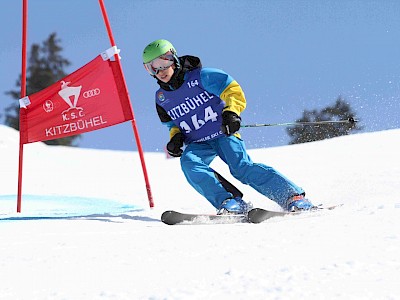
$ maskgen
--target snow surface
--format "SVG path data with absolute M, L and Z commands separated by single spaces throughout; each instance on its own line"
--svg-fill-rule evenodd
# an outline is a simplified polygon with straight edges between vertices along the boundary
M 213 208 L 190 188 L 181 173 L 178 159 L 166 159 L 162 153 L 146 153 L 145 157 L 156 207 L 152 210 L 148 209 L 147 197 L 138 154 L 134 152 L 111 151 L 47 146 L 41 143 L 24 146 L 24 169 L 22 214 L 16 214 L 16 199 L 19 137 L 17 131 L 0 125 L 0 237 L 0 299 L 260 299 L 400 299 L 400 166 L 399 157 L 400 129 L 354 135 L 306 144 L 248 151 L 254 160 L 272 165 L 304 188 L 312 202 L 328 205 L 344 203 L 343 207 L 334 210 L 272 219 L 261 224 L 235 224 L 180 226 L 168 226 L 158 221 L 163 210 L 172 209 L 184 211 L 214 213 Z M 221 161 L 216 160 L 213 166 L 238 186 L 256 206 L 279 209 L 273 202 L 233 179 Z

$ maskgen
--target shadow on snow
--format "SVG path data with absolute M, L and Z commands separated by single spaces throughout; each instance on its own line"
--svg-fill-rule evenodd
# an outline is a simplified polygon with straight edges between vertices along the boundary
M 114 200 L 95 198 L 55 195 L 23 195 L 22 213 L 16 213 L 16 195 L 0 196 L 0 221 L 37 220 L 93 220 L 105 222 L 122 222 L 117 220 L 120 219 L 148 222 L 160 222 L 160 220 L 144 216 L 140 216 L 130 215 L 130 213 L 135 213 L 143 211 L 141 207 L 130 204 L 122 203 Z

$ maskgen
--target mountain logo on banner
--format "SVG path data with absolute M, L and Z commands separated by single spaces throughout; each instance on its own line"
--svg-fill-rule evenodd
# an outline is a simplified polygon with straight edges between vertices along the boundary
M 64 101 L 64 102 L 68 104 L 69 108 L 66 110 L 62 112 L 62 117 L 63 121 L 66 121 L 73 120 L 80 117 L 84 117 L 84 113 L 82 108 L 77 106 L 82 87 L 83 86 L 69 86 L 70 82 L 61 81 L 61 89 L 58 93 L 58 94 Z
M 77 103 L 80 95 L 80 92 L 82 88 L 82 86 L 74 87 L 67 86 L 71 83 L 69 82 L 61 81 L 61 89 L 58 93 L 63 99 L 70 107 L 71 108 L 76 108 Z

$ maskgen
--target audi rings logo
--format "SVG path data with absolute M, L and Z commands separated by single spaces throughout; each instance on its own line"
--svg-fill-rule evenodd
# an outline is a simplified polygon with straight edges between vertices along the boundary
M 100 95 L 100 91 L 101 92 L 99 88 L 94 88 L 96 89 L 92 89 L 84 92 L 83 95 L 84 98 L 88 98 Z

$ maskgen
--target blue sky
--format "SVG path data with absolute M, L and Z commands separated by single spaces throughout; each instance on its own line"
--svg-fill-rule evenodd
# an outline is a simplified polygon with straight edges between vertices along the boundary
M 304 109 L 322 108 L 333 103 L 341 95 L 354 109 L 366 132 L 400 127 L 400 2 L 396 0 L 348 0 L 329 1 L 317 0 L 224 1 L 160 0 L 156 1 L 104 0 L 117 45 L 121 49 L 122 63 L 143 147 L 147 151 L 161 151 L 168 140 L 168 131 L 159 123 L 154 104 L 155 81 L 146 73 L 141 63 L 141 54 L 144 47 L 153 40 L 160 38 L 171 40 L 180 55 L 192 54 L 201 58 L 204 66 L 223 69 L 240 83 L 246 94 L 248 106 L 242 117 L 245 124 L 292 122 L 301 116 Z M 52 32 L 56 32 L 64 49 L 63 55 L 73 63 L 66 71 L 72 72 L 91 60 L 110 45 L 97 0 L 79 0 L 64 1 L 44 0 L 29 1 L 28 51 L 32 43 L 42 43 Z M 12 101 L 4 92 L 15 88 L 15 82 L 21 71 L 21 1 L 3 2 L 0 17 L 2 47 L 0 49 L 0 114 Z M 136 144 L 130 122 L 117 126 L 85 134 L 78 144 L 82 147 L 121 150 L 136 150 Z M 284 127 L 242 129 L 241 133 L 249 148 L 278 146 L 287 144 L 289 139 Z

